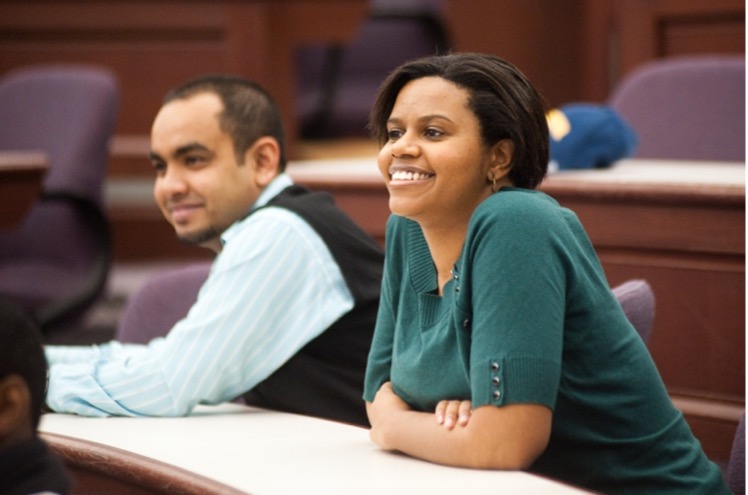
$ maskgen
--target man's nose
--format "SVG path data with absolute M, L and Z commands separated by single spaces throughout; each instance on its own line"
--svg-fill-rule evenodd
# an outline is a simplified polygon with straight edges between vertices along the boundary
M 170 166 L 166 166 L 165 172 L 161 176 L 157 177 L 154 187 L 154 192 L 157 194 L 162 193 L 169 197 L 186 193 L 188 186 L 185 175 L 178 167 Z

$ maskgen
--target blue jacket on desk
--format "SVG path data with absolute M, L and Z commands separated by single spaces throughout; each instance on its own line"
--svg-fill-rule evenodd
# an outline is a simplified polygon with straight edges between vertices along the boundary
M 611 106 L 585 103 L 573 103 L 550 110 L 547 114 L 550 137 L 551 170 L 603 168 L 610 166 L 615 161 L 632 155 L 635 151 L 638 138 L 630 126 Z

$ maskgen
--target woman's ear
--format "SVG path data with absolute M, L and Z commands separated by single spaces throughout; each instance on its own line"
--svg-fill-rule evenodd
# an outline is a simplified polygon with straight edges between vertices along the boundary
M 280 172 L 280 159 L 281 155 L 279 142 L 274 138 L 269 136 L 263 136 L 256 140 L 254 144 L 245 152 L 245 163 L 255 168 L 255 181 L 260 188 L 266 187 Z
M 496 182 L 505 177 L 510 172 L 514 151 L 514 143 L 509 139 L 503 139 L 494 144 L 490 151 L 491 165 L 488 171 L 488 182 Z

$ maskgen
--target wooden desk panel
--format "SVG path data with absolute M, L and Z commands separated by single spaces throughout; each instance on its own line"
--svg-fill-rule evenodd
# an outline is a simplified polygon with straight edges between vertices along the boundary
M 652 285 L 656 298 L 656 314 L 649 348 L 672 397 L 684 413 L 708 455 L 715 460 L 727 461 L 738 419 L 745 407 L 745 167 L 740 164 L 707 164 L 660 161 L 643 162 L 633 160 L 618 162 L 617 170 L 570 172 L 549 177 L 541 188 L 578 214 L 587 231 L 601 260 L 610 284 L 615 285 L 632 278 L 645 278 Z
M 8 229 L 18 227 L 30 208 L 39 197 L 42 190 L 42 182 L 48 168 L 48 160 L 45 153 L 32 151 L 0 151 L 0 229 Z
M 245 493 L 236 489 L 186 470 L 122 449 L 78 438 L 52 433 L 41 433 L 41 437 L 47 442 L 53 451 L 61 457 L 73 479 L 72 493 L 76 495 L 98 495 L 107 494 L 130 495 L 241 495 Z

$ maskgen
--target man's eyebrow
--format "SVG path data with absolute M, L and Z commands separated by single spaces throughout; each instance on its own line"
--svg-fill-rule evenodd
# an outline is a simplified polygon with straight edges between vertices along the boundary
M 197 151 L 210 152 L 209 148 L 202 144 L 197 142 L 195 143 L 191 143 L 180 147 L 176 149 L 172 155 L 172 157 L 176 159 L 193 152 Z M 157 153 L 155 151 L 151 150 L 148 155 L 150 160 L 164 161 L 162 157 Z
M 148 154 L 148 157 L 151 162 L 157 161 L 162 162 L 164 161 L 162 157 L 157 153 L 152 150 L 150 150 Z

